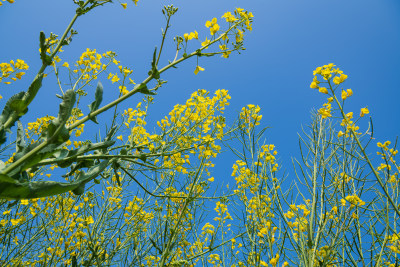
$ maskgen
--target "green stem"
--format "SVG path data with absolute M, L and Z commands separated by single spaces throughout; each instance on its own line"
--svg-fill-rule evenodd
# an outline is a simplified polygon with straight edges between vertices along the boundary
M 51 60 L 52 60 L 61 47 L 61 44 L 66 37 L 68 33 L 79 16 L 78 14 L 75 14 L 73 18 L 64 32 L 58 44 L 53 52 L 50 56 Z M 4 129 L 8 129 L 18 116 L 17 112 L 13 112 L 13 113 L 4 124 Z M 42 64 L 41 68 L 39 69 L 38 73 L 34 79 L 34 81 L 44 72 L 48 65 L 46 64 Z M 28 94 L 25 94 L 25 95 L 22 100 L 26 101 Z M 90 0 L 87 0 L 84 5 L 85 7 L 89 2 Z M 33 100 L 36 94 L 34 95 L 29 95 L 32 99 Z M 31 101 L 30 102 L 26 104 L 29 105 Z
M 205 158 L 203 158 L 200 166 L 197 172 L 194 180 L 192 184 L 187 197 L 180 213 L 177 221 L 174 228 L 171 233 L 170 237 L 166 246 L 163 254 L 162 255 L 161 262 L 158 266 L 164 267 L 166 261 L 168 256 L 170 253 L 170 249 L 173 242 L 175 241 L 178 228 L 179 227 L 181 226 L 180 223 L 187 208 L 192 199 L 192 194 L 195 187 L 199 179 L 200 173 L 204 166 L 204 162 Z
M 357 133 L 351 128 L 350 127 L 350 131 L 363 155 L 365 160 L 366 160 L 368 165 L 376 178 L 380 186 L 384 192 L 391 205 L 394 209 L 398 216 L 400 216 L 400 212 L 398 208 L 391 197 L 386 189 L 381 177 L 380 177 L 378 173 L 373 166 L 367 154 L 366 153 L 364 148 L 359 140 L 357 136 Z M 330 81 L 328 81 L 331 90 L 334 98 L 340 110 L 343 119 L 347 121 L 347 118 L 339 101 L 334 93 L 334 92 L 330 83 Z
M 165 40 L 166 34 L 169 27 L 169 23 L 171 16 L 168 16 L 165 32 L 163 34 L 162 40 L 159 52 L 155 65 L 158 66 L 158 64 L 161 54 Z
M 128 93 L 115 100 L 91 113 L 86 116 L 68 127 L 66 129 L 71 130 L 75 128 L 89 120 L 93 117 L 98 115 L 98 114 L 102 113 L 123 101 L 140 91 L 139 85 L 136 90 L 134 89 Z M 159 70 L 160 74 L 173 67 L 181 62 L 201 53 L 201 51 L 205 49 L 214 43 L 220 40 L 225 34 L 233 29 L 237 24 L 241 23 L 241 21 L 238 23 L 233 25 L 223 34 L 207 45 L 199 49 L 184 57 L 182 57 Z M 140 85 L 147 85 L 153 78 L 152 76 L 148 76 Z

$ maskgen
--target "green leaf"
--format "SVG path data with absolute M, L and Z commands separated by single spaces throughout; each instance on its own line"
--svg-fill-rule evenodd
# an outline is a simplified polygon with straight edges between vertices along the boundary
M 59 109 L 58 118 L 60 121 L 60 123 L 65 124 L 68 119 L 70 116 L 73 108 L 76 101 L 76 94 L 74 90 L 72 89 L 68 89 L 63 96 L 63 101 L 60 105 Z
M 23 171 L 36 165 L 37 164 L 41 161 L 48 158 L 54 154 L 60 146 L 57 144 L 49 144 L 44 148 L 34 155 L 30 157 L 26 160 L 19 166 L 10 172 L 9 176 L 19 179 L 14 175 L 20 176 L 18 174 Z M 29 144 L 28 146 L 24 147 L 22 151 L 15 154 L 14 157 L 14 161 L 16 161 L 23 157 L 26 154 L 35 148 L 43 142 L 36 142 L 38 143 Z
M 12 178 L 9 176 L 4 174 L 0 174 L 0 184 L 3 183 L 10 183 L 12 184 L 17 182 Z
M 21 99 L 15 99 L 10 103 L 10 107 L 13 111 L 17 113 L 18 117 L 19 116 L 25 115 L 28 110 L 27 106 L 25 105 L 25 101 L 24 101 Z
M 109 147 L 115 144 L 115 141 L 111 140 L 95 143 L 89 143 L 85 144 L 77 149 L 73 150 L 70 150 L 62 149 L 54 153 L 53 156 L 57 161 L 58 166 L 62 168 L 64 168 L 69 167 L 72 163 L 76 161 L 78 156 L 82 155 L 90 151 L 95 150 L 107 149 Z
M 60 144 L 65 142 L 69 140 L 70 136 L 69 132 L 65 125 L 55 124 L 59 122 L 55 121 L 58 119 L 55 119 L 49 123 L 47 130 L 47 137 L 48 139 L 54 137 L 51 143 Z M 53 135 L 54 135 L 58 127 L 62 127 L 61 128 L 57 134 L 57 135 L 53 137 Z
M 139 160 L 140 159 L 144 162 L 146 162 L 147 156 L 144 154 L 140 154 L 139 156 Z
M 53 138 L 52 143 L 60 144 L 68 140 L 70 136 L 69 132 L 65 126 L 65 124 L 70 116 L 76 100 L 76 94 L 73 89 L 69 89 L 64 94 L 62 103 L 60 103 L 58 117 L 52 120 L 48 126 L 47 131 L 47 139 Z M 56 134 L 57 129 L 59 129 L 58 133 Z
M 160 74 L 157 68 L 156 63 L 157 48 L 156 46 L 153 54 L 153 58 L 151 64 L 151 71 L 149 73 L 153 78 L 158 79 L 160 78 Z
M 115 141 L 111 140 L 95 143 L 87 143 L 83 145 L 77 149 L 73 150 L 62 149 L 56 152 L 55 152 L 53 156 L 58 160 L 62 161 L 70 159 L 75 159 L 77 156 L 82 155 L 90 151 L 100 149 L 105 149 L 115 144 Z
M 21 183 L 12 179 L 6 175 L 0 174 L 0 199 L 25 199 L 38 198 L 61 194 L 70 191 L 79 194 L 83 193 L 85 184 L 89 182 L 98 176 L 108 165 L 109 161 L 105 160 L 91 169 L 89 169 L 87 173 L 82 172 L 78 174 L 77 178 L 74 182 L 66 183 L 51 181 L 43 181 L 27 182 Z
M 17 131 L 16 147 L 16 151 L 17 153 L 23 150 L 23 149 L 26 145 L 25 138 L 24 140 L 25 135 L 22 124 L 19 120 L 17 123 L 18 126 Z
M 101 83 L 99 82 L 98 82 L 95 94 L 95 101 L 92 102 L 89 106 L 90 111 L 89 115 L 90 117 L 90 113 L 93 112 L 98 109 L 102 101 L 103 97 L 103 87 Z M 98 123 L 97 120 L 96 116 L 90 118 L 93 122 Z
M 12 114 L 14 111 L 11 107 L 11 102 L 12 104 L 15 100 L 19 100 L 23 98 L 25 94 L 23 91 L 16 94 L 9 98 L 5 105 L 5 106 L 0 117 L 0 123 L 3 124 L 5 123 Z M 12 127 L 17 119 L 11 125 Z M 9 129 L 4 129 L 7 130 Z
M 94 160 L 90 159 L 86 159 L 81 161 L 80 161 L 77 163 L 72 165 L 71 168 L 71 169 L 67 174 L 63 175 L 63 177 L 67 177 L 73 175 L 75 171 L 76 171 L 82 168 L 88 168 L 93 166 L 95 162 Z
M 137 85 L 134 88 L 134 90 L 136 90 L 141 93 L 143 94 L 150 95 L 156 95 L 156 93 L 155 92 L 151 92 L 148 88 L 146 84 L 142 83 Z
M 43 73 L 39 73 L 31 84 L 27 92 L 24 97 L 24 103 L 25 107 L 28 107 L 35 97 L 38 91 L 41 87 L 42 86 L 42 82 L 44 75 Z
M 6 133 L 2 124 L 0 127 L 0 145 L 6 142 Z
M 118 126 L 116 125 L 109 130 L 105 138 L 104 137 L 104 142 L 111 142 L 111 141 L 115 143 L 116 142 L 111 140 L 116 132 Z M 103 154 L 107 153 L 107 149 L 105 146 L 104 148 L 98 149 L 95 151 L 93 152 L 96 154 Z

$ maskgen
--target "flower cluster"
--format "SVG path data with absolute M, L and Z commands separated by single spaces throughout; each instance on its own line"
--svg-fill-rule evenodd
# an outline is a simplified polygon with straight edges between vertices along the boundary
M 47 128 L 50 123 L 55 117 L 46 115 L 48 116 L 46 116 L 41 118 L 36 118 L 38 119 L 34 122 L 32 122 L 28 123 L 28 126 L 26 130 L 25 128 L 25 132 L 27 139 L 31 138 L 36 135 L 40 137 L 41 137 L 44 132 L 45 132 Z
M 16 61 L 12 60 L 8 63 L 7 62 L 3 63 L 0 63 L 0 69 L 1 73 L 0 78 L 0 82 L 2 82 L 5 84 L 11 84 L 11 82 L 9 81 L 2 81 L 9 77 L 12 81 L 16 81 L 17 79 L 21 79 L 24 74 L 25 76 L 25 72 L 22 71 L 24 70 L 28 70 L 29 66 L 23 61 L 25 60 L 17 59 Z
M 15 2 L 15 0 L 2 0 L 5 2 L 6 1 L 11 4 Z M 0 6 L 4 5 L 3 4 L 0 0 Z
M 128 4 L 126 3 L 121 3 L 121 6 L 124 8 L 122 9 L 126 9 Z M 137 2 L 138 4 L 139 0 L 132 0 L 132 1 L 135 5 L 136 6 L 137 6 Z
M 218 19 L 214 17 L 213 19 L 206 21 L 205 26 L 209 29 L 211 37 L 210 39 L 206 38 L 201 44 L 203 49 L 207 49 L 210 45 L 218 40 L 220 52 L 216 52 L 224 58 L 228 58 L 232 51 L 244 50 L 243 46 L 244 32 L 247 30 L 252 31 L 252 22 L 253 14 L 240 8 L 236 8 L 233 15 L 230 11 L 223 14 L 221 18 L 224 18 L 228 24 L 228 29 L 224 31 L 218 36 L 218 33 L 221 32 L 221 27 L 218 23 Z M 192 39 L 198 39 L 198 33 L 195 31 L 188 34 L 184 34 L 184 38 L 186 42 Z M 199 71 L 204 71 L 204 68 L 197 65 L 194 73 L 197 75 Z M 235 42 L 228 42 L 231 37 Z
M 79 75 L 78 80 L 83 80 L 87 82 L 93 79 L 97 79 L 97 77 L 102 71 L 106 70 L 111 61 L 116 64 L 118 63 L 115 59 L 115 53 L 111 51 L 101 54 L 97 53 L 96 49 L 90 50 L 92 49 L 87 48 L 85 52 L 83 52 L 79 59 L 75 64 L 76 69 L 73 70 L 73 73 L 78 73 Z M 101 61 L 103 57 L 109 59 L 109 62 L 106 64 L 102 63 Z M 62 66 L 69 68 L 69 65 L 66 61 Z
M 246 106 L 248 107 L 243 107 L 240 113 L 239 118 L 244 122 L 241 124 L 243 128 L 245 128 L 248 133 L 257 125 L 259 125 L 262 118 L 262 115 L 259 114 L 260 110 L 261 110 L 259 106 L 257 105 L 250 104 Z
M 378 171 L 382 171 L 385 176 L 386 176 L 388 181 L 394 186 L 398 181 L 398 177 L 400 172 L 400 168 L 395 159 L 396 155 L 398 154 L 398 150 L 394 148 L 390 148 L 391 142 L 389 141 L 383 142 L 385 143 L 378 142 L 377 145 L 381 150 L 380 152 L 377 152 L 378 156 L 379 154 L 384 162 L 385 163 L 381 163 L 376 169 Z
M 352 208 L 356 206 L 360 206 L 365 205 L 365 202 L 360 199 L 357 195 L 348 195 L 350 196 L 346 196 L 345 199 L 341 199 L 341 203 L 343 207 L 344 206 L 346 205 L 346 201 L 350 203 L 350 207 Z

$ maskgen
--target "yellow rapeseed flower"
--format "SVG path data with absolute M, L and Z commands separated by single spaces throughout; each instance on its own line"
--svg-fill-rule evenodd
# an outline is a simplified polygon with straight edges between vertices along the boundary
M 199 71 L 204 71 L 205 69 L 197 65 L 194 72 L 195 74 L 196 75 L 197 75 Z
M 369 111 L 367 107 L 363 108 L 361 108 L 360 115 L 360 117 L 362 117 L 366 114 L 369 114 Z

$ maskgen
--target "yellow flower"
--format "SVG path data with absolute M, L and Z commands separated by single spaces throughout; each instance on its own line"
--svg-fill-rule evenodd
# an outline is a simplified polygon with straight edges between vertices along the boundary
M 25 72 L 20 72 L 16 74 L 16 77 L 19 79 L 21 79 L 22 76 L 25 75 Z
M 331 114 L 331 104 L 327 103 L 325 103 L 323 108 L 319 109 L 318 112 L 322 117 L 324 119 L 328 117 L 329 117 L 333 116 Z
M 352 89 L 347 89 L 347 94 L 348 96 L 352 96 L 353 94 L 353 93 Z
M 220 27 L 218 24 L 214 24 L 210 29 L 210 34 L 213 35 L 218 31 L 219 31 Z
M 278 262 L 279 258 L 279 254 L 276 254 L 275 258 L 273 258 L 270 260 L 270 264 L 273 266 L 276 266 Z
M 3 214 L 3 215 L 7 215 L 11 213 L 11 210 L 6 210 L 8 211 L 4 211 Z
M 341 131 L 339 131 L 337 136 L 338 138 L 344 135 L 345 134 Z
M 226 22 L 232 22 L 237 21 L 237 18 L 232 15 L 231 12 L 227 12 L 220 18 L 225 18 L 226 20 Z
M 319 92 L 326 94 L 328 94 L 328 92 L 327 88 L 323 87 L 320 87 L 319 90 Z
M 21 220 L 19 219 L 11 219 L 11 221 L 10 219 L 11 223 L 13 226 L 18 224 Z
M 243 36 L 244 36 L 242 31 L 238 29 L 236 33 L 235 34 L 236 43 L 241 43 L 239 42 L 243 41 Z
M 128 92 L 129 94 L 129 89 L 128 91 L 126 86 L 119 86 L 120 93 L 123 95 L 127 94 Z
M 125 76 L 126 76 L 132 73 L 132 70 L 130 70 L 126 68 L 124 68 L 123 71 L 122 71 Z
M 121 5 L 125 10 L 127 7 L 127 3 L 121 3 Z
M 121 135 L 116 138 L 122 141 L 123 141 L 123 136 Z
M 205 69 L 199 66 L 197 66 L 194 72 L 195 74 L 196 75 L 197 75 L 199 71 L 204 71 Z
M 189 39 L 189 34 L 187 33 L 185 33 L 184 36 L 185 41 L 187 42 Z
M 313 81 L 310 85 L 310 88 L 315 89 L 319 88 L 318 87 L 317 83 Z
M 117 75 L 114 75 L 111 80 L 113 82 L 111 83 L 118 82 L 120 80 Z
M 135 6 L 137 6 L 137 2 L 140 0 L 131 0 L 134 2 Z
M 347 89 L 347 91 L 342 90 L 341 96 L 342 100 L 344 100 L 353 95 L 353 91 L 351 89 Z
M 69 63 L 68 62 L 64 62 L 62 66 L 65 67 L 69 68 Z
M 216 25 L 217 20 L 218 19 L 214 18 L 210 21 L 207 21 L 205 25 L 207 28 L 208 28 L 214 25 L 215 23 Z
M 85 219 L 87 225 L 88 224 L 93 224 L 94 222 L 93 218 L 91 217 L 93 216 L 89 216 L 89 217 Z
M 367 107 L 363 108 L 361 108 L 360 117 L 362 117 L 366 114 L 369 114 L 369 111 Z
M 341 74 L 340 77 L 338 77 L 336 76 L 333 80 L 334 83 L 338 85 L 339 84 L 343 82 L 347 79 L 348 76 L 344 74 Z
M 195 32 L 191 32 L 189 36 L 190 39 L 188 40 L 194 39 L 198 39 L 198 35 L 197 31 L 193 31 Z
M 214 177 L 212 177 L 208 179 L 208 181 L 213 182 L 214 181 Z
M 206 36 L 206 40 L 200 44 L 203 46 L 203 47 L 208 45 L 208 43 L 209 45 L 211 41 L 207 39 L 207 38 Z

